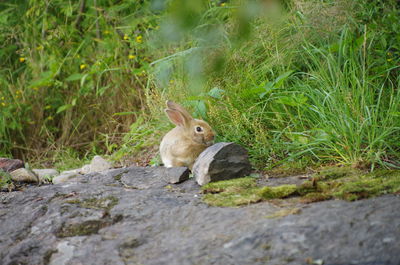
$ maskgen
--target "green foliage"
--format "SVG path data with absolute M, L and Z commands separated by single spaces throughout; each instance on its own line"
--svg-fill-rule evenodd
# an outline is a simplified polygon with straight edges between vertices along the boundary
M 359 3 L 352 1 L 304 1 L 298 0 L 275 12 L 277 16 L 262 11 L 266 10 L 261 2 L 245 5 L 234 1 L 222 6 L 210 5 L 204 13 L 203 20 L 198 20 L 194 30 L 185 33 L 187 37 L 175 46 L 171 56 L 171 46 L 161 50 L 166 57 L 155 62 L 155 73 L 152 77 L 159 91 L 147 99 L 159 110 L 165 98 L 175 99 L 191 109 L 196 115 L 209 121 L 217 132 L 219 141 L 232 141 L 243 144 L 249 150 L 252 161 L 259 168 L 268 168 L 287 162 L 300 161 L 304 165 L 332 161 L 345 164 L 394 167 L 399 167 L 400 92 L 397 88 L 400 83 L 399 74 L 400 52 L 398 44 L 399 8 L 395 1 Z M 207 28 L 212 23 L 217 30 L 215 41 L 203 42 L 199 36 L 207 37 L 210 32 L 199 35 L 195 29 Z M 247 28 L 247 33 L 240 33 L 247 38 L 237 38 L 237 32 Z M 152 110 L 153 117 L 159 119 L 160 111 Z M 212 96 L 215 89 L 222 92 L 216 98 Z
M 328 1 L 306 0 L 276 1 L 214 1 L 155 0 L 135 1 L 84 0 L 69 2 L 64 0 L 40 1 L 33 0 L 27 1 L 8 0 L 0 2 L 0 156 L 32 157 L 42 150 L 50 149 L 49 156 L 62 148 L 73 149 L 73 157 L 80 159 L 99 153 L 113 154 L 115 160 L 152 148 L 171 127 L 163 112 L 166 98 L 175 100 L 191 110 L 195 117 L 207 120 L 218 134 L 217 141 L 233 141 L 241 144 L 249 150 L 250 158 L 257 168 L 265 169 L 288 163 L 296 163 L 303 168 L 308 165 L 332 162 L 372 168 L 379 166 L 399 168 L 400 136 L 400 71 L 400 23 L 399 6 L 396 1 Z

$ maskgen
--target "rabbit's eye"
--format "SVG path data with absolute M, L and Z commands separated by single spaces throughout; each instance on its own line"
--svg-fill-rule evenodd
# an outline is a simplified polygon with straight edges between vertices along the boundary
M 198 132 L 202 132 L 203 131 L 202 127 L 198 126 L 197 125 L 195 129 L 197 133 Z

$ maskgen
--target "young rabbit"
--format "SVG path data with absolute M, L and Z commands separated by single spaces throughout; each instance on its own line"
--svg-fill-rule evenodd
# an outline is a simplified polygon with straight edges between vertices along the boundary
M 173 167 L 186 166 L 191 170 L 194 163 L 199 154 L 205 149 L 213 144 L 214 136 L 215 135 L 211 127 L 203 120 L 194 119 L 183 107 L 178 104 L 168 100 L 166 102 L 167 108 L 165 111 L 170 121 L 177 126 L 167 133 L 163 138 L 160 145 L 160 152 L 162 161 L 166 167 Z

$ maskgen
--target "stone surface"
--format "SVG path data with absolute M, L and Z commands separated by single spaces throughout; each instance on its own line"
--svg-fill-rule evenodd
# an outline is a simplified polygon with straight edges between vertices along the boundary
M 52 181 L 53 184 L 59 184 L 69 182 L 74 178 L 78 176 L 79 174 L 79 173 L 71 171 L 64 171 L 59 175 L 53 178 Z
M 103 158 L 100 156 L 95 156 L 92 160 L 90 164 L 90 169 L 88 173 L 99 172 L 107 170 L 112 168 L 111 164 Z
M 199 187 L 193 179 L 171 186 L 163 179 L 163 168 L 137 168 L 133 167 L 77 176 L 74 182 L 63 185 L 47 185 L 27 187 L 24 191 L 0 193 L 0 259 L 2 265 L 21 264 L 40 265 L 55 264 L 76 265 L 143 264 L 150 265 L 173 264 L 238 264 L 271 265 L 286 264 L 293 265 L 319 263 L 327 265 L 400 265 L 400 197 L 396 195 L 387 195 L 377 198 L 352 202 L 336 200 L 304 205 L 296 203 L 296 214 L 275 218 L 268 217 L 290 207 L 266 202 L 238 208 L 226 208 L 210 207 L 202 203 Z
M 10 172 L 11 178 L 14 181 L 32 183 L 38 183 L 39 181 L 39 179 L 37 175 L 30 170 L 25 168 L 20 168 Z
M 25 167 L 24 166 L 24 162 L 18 159 L 12 159 L 4 158 L 0 158 L 0 169 L 6 172 L 10 172 L 17 169 Z
M 239 145 L 234 143 L 230 143 L 220 142 L 209 147 L 200 154 L 193 166 L 193 174 L 196 180 L 199 185 L 204 185 L 210 182 L 235 178 L 243 177 L 251 173 L 252 167 L 248 159 L 247 150 Z
M 39 180 L 41 183 L 48 182 L 48 180 L 60 174 L 59 173 L 56 169 L 32 169 L 33 172 L 38 176 Z
M 189 179 L 190 171 L 187 167 L 172 167 L 170 168 L 165 168 L 165 179 L 168 183 L 175 184 L 180 183 Z

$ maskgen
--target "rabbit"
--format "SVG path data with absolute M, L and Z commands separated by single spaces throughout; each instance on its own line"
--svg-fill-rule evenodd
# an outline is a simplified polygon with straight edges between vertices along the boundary
M 186 166 L 191 170 L 196 159 L 203 150 L 212 145 L 214 141 L 215 133 L 207 122 L 198 119 L 194 119 L 183 107 L 176 103 L 169 100 L 166 101 L 167 109 L 164 110 L 171 122 L 177 126 L 169 131 L 163 138 L 160 144 L 160 153 L 162 161 L 165 167 L 179 167 Z

